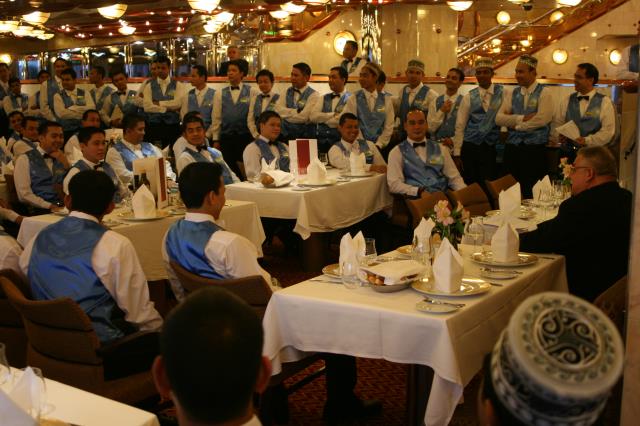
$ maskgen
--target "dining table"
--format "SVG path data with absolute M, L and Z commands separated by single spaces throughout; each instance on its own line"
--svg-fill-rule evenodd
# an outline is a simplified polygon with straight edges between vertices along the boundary
M 475 283 L 487 282 L 479 294 L 438 295 L 431 298 L 438 303 L 465 305 L 448 313 L 426 312 L 417 309 L 424 305 L 425 295 L 412 287 L 390 293 L 381 293 L 368 286 L 358 286 L 354 289 L 349 289 L 333 276 L 322 275 L 275 292 L 267 307 L 263 322 L 265 334 L 264 355 L 268 356 L 273 365 L 273 374 L 280 372 L 283 363 L 299 360 L 311 353 L 324 352 L 379 359 L 432 368 L 433 376 L 430 391 L 417 387 L 407 396 L 427 404 L 426 409 L 419 414 L 417 424 L 436 425 L 447 425 L 462 396 L 464 388 L 481 369 L 484 356 L 489 353 L 516 307 L 530 295 L 547 291 L 568 292 L 564 257 L 555 255 L 538 255 L 535 262 L 526 266 L 500 269 L 515 270 L 513 279 L 481 279 L 481 264 L 471 260 L 475 247 L 461 244 L 460 249 L 463 258 L 465 279 Z M 387 259 L 396 259 L 406 254 L 395 251 L 384 255 Z

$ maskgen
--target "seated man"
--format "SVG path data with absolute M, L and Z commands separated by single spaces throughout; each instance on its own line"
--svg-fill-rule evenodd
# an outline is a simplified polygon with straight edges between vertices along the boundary
M 566 256 L 566 270 L 570 293 L 592 302 L 601 293 L 627 274 L 632 204 L 632 194 L 618 185 L 616 161 L 607 148 L 595 146 L 581 148 L 578 152 L 571 175 L 573 196 L 562 203 L 556 217 L 540 224 L 535 231 L 522 234 L 520 240 L 520 249 L 527 252 L 556 253 Z M 606 226 L 597 225 L 606 217 Z
M 345 113 L 340 117 L 337 129 L 342 139 L 334 144 L 329 150 L 328 155 L 330 164 L 334 167 L 341 169 L 349 167 L 349 156 L 351 152 L 365 154 L 367 170 L 374 171 L 380 173 L 386 173 L 386 164 L 376 145 L 372 142 L 362 139 L 358 139 L 359 129 L 358 118 L 354 115 L 350 113 Z
M 104 161 L 106 150 L 105 132 L 101 129 L 97 127 L 86 127 L 79 130 L 78 136 L 81 150 L 83 157 L 74 164 L 68 172 L 63 182 L 63 190 L 65 194 L 69 194 L 68 186 L 71 178 L 81 171 L 86 170 L 97 170 L 104 171 L 111 179 L 116 189 L 113 201 L 116 203 L 120 202 L 127 190 L 118 178 L 112 167 Z
M 67 217 L 45 228 L 27 244 L 20 260 L 20 268 L 29 279 L 35 300 L 48 300 L 66 296 L 77 302 L 90 318 L 94 329 L 102 344 L 118 339 L 138 329 L 143 331 L 160 329 L 163 321 L 150 300 L 146 279 L 133 246 L 127 238 L 101 225 L 102 217 L 114 210 L 113 197 L 115 189 L 111 179 L 103 172 L 88 170 L 77 173 L 69 183 L 69 195 L 65 197 L 65 204 L 71 212 Z
M 21 274 L 23 274 L 19 267 L 19 258 L 22 252 L 22 248 L 12 236 L 1 227 L 0 228 L 0 269 L 10 269 Z M 18 226 L 22 223 L 23 217 L 8 207 L 4 200 L 0 199 L 0 218 L 3 222 L 3 224 L 17 225 Z
M 621 376 L 624 364 L 624 347 L 616 326 L 596 307 L 576 297 L 564 293 L 547 292 L 528 297 L 515 311 L 491 352 L 484 358 L 483 381 L 479 387 L 477 414 L 480 426 L 571 425 L 607 424 L 607 400 L 612 389 Z
M 223 173 L 221 164 L 206 162 L 196 162 L 185 167 L 179 176 L 179 188 L 181 197 L 187 209 L 184 219 L 175 222 L 166 234 L 162 247 L 162 254 L 174 293 L 179 301 L 184 298 L 184 290 L 168 262 L 174 261 L 187 270 L 201 276 L 215 279 L 238 278 L 254 275 L 262 275 L 267 283 L 271 283 L 271 276 L 259 266 L 257 260 L 257 249 L 251 242 L 242 236 L 226 231 L 215 223 L 225 203 L 225 186 L 222 180 Z
M 416 197 L 421 197 L 424 192 L 426 196 L 432 192 L 445 191 L 449 188 L 456 190 L 461 189 L 466 186 L 452 159 L 448 149 L 443 149 L 441 145 L 432 140 L 427 141 L 426 136 L 428 126 L 424 110 L 412 109 L 406 115 L 404 126 L 408 138 L 392 149 L 389 155 L 387 178 L 390 192 Z
M 196 116 L 186 117 L 182 124 L 183 132 L 187 140 L 188 144 L 177 159 L 177 163 L 178 175 L 189 164 L 196 162 L 214 162 L 220 164 L 222 168 L 223 178 L 225 185 L 233 183 L 240 182 L 237 176 L 233 173 L 224 160 L 222 154 L 219 150 L 207 146 L 206 142 L 204 124 L 203 120 Z
M 11 77 L 9 80 L 9 88 L 10 90 L 7 96 L 5 96 L 2 102 L 2 105 L 6 114 L 8 115 L 14 111 L 20 111 L 27 114 L 28 108 L 28 103 L 29 99 L 27 94 L 21 92 L 21 81 L 15 77 Z
M 195 424 L 261 426 L 260 422 L 254 414 L 252 403 L 254 393 L 262 393 L 268 385 L 271 377 L 271 365 L 269 359 L 262 355 L 263 331 L 260 319 L 248 305 L 237 297 L 220 289 L 209 288 L 199 291 L 173 310 L 167 319 L 160 336 L 160 354 L 153 363 L 152 372 L 159 393 L 165 399 L 171 399 L 175 405 L 178 423 L 185 426 Z
M 274 111 L 265 111 L 260 116 L 258 120 L 260 135 L 255 141 L 251 143 L 244 149 L 243 156 L 243 160 L 247 177 L 252 176 L 259 176 L 261 172 L 261 160 L 264 159 L 269 164 L 276 159 L 277 168 L 284 171 L 289 172 L 289 162 L 288 145 L 278 141 L 280 134 L 282 121 L 278 113 Z
M 8 116 L 9 124 L 11 132 L 7 140 L 7 147 L 10 151 L 14 144 L 22 138 L 23 128 L 25 115 L 20 111 L 12 111 Z
M 33 149 L 36 149 L 38 145 L 39 131 L 40 121 L 36 117 L 26 116 L 24 121 L 21 139 L 17 140 L 10 149 L 11 149 L 14 156 L 17 157 L 22 154 Z
M 181 135 L 175 142 L 172 147 L 174 158 L 177 161 L 184 150 L 189 143 L 188 142 L 183 131 Z M 186 113 L 183 118 L 182 123 L 186 120 L 191 117 L 198 117 L 202 120 L 202 114 L 198 110 L 192 111 Z M 206 136 L 206 131 L 205 134 L 205 142 L 207 146 L 211 146 L 210 142 Z
M 44 210 L 57 211 L 62 210 L 62 183 L 69 165 L 66 158 L 61 150 L 63 139 L 63 130 L 60 124 L 53 122 L 46 122 L 40 127 L 39 138 L 40 142 L 38 147 L 27 152 L 16 159 L 14 177 L 18 199 L 32 208 L 35 214 Z
M 107 153 L 106 160 L 116 173 L 123 184 L 128 185 L 133 183 L 133 161 L 139 158 L 155 157 L 159 158 L 163 158 L 162 151 L 151 143 L 143 142 L 145 135 L 145 117 L 138 115 L 126 115 L 123 119 L 122 123 L 124 128 L 123 139 L 110 147 Z M 165 167 L 168 179 L 175 181 L 175 176 L 168 161 L 165 161 Z
M 82 151 L 79 143 L 78 132 L 77 132 L 68 139 L 64 147 L 64 152 L 70 164 L 74 164 L 82 158 Z M 93 108 L 82 113 L 81 128 L 92 127 L 101 127 L 101 118 L 99 112 Z

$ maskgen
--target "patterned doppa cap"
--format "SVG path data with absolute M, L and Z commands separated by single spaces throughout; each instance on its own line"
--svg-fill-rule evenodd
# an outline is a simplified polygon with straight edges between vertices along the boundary
M 495 346 L 491 356 L 491 380 L 497 396 L 504 407 L 516 418 L 525 424 L 538 425 L 590 425 L 596 421 L 605 405 L 610 390 L 616 383 L 622 373 L 624 348 L 619 333 L 610 319 L 597 308 L 584 300 L 565 293 L 546 292 L 528 298 L 517 308 Z
M 407 69 L 408 70 L 412 69 L 420 71 L 424 73 L 425 71 L 425 64 L 421 61 L 417 59 L 413 59 L 408 62 Z
M 494 65 L 493 61 L 491 58 L 485 57 L 479 57 L 475 60 L 474 67 L 477 68 L 489 68 L 493 69 Z
M 379 77 L 382 71 L 382 70 L 379 65 L 376 64 L 372 62 L 367 62 L 363 67 L 363 69 L 366 68 L 377 77 Z
M 519 62 L 531 66 L 529 67 L 537 68 L 538 62 L 538 60 L 534 57 L 530 55 L 524 54 L 519 57 Z

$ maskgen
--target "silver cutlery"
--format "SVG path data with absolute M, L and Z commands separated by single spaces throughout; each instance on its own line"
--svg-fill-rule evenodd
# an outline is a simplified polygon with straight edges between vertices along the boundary
M 323 276 L 319 276 L 311 279 L 309 281 L 317 282 L 334 283 L 342 283 L 342 280 L 338 278 L 335 278 Z
M 490 272 L 498 272 L 496 273 L 506 272 L 513 273 L 519 275 L 523 274 L 523 272 L 515 270 L 507 269 L 497 269 L 486 267 L 481 267 L 480 269 L 481 271 Z
M 501 287 L 505 286 L 504 285 L 499 283 L 497 283 L 486 281 L 486 282 L 492 286 Z
M 435 305 L 444 305 L 459 308 L 465 307 L 465 304 L 458 304 L 434 299 L 427 296 L 425 296 L 423 300 L 424 302 Z

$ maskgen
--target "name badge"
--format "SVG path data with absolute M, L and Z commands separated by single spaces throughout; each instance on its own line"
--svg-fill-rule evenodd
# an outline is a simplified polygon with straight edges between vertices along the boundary
M 240 98 L 239 101 L 241 103 L 248 103 L 249 101 L 249 97 L 245 97 L 247 96 Z
M 444 161 L 444 157 L 441 155 L 433 155 L 429 157 L 429 163 L 435 165 L 443 165 Z

